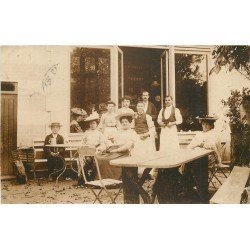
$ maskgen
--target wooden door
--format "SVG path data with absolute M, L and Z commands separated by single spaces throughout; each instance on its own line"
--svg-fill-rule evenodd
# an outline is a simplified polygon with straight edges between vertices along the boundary
M 17 145 L 17 94 L 9 94 L 11 93 L 6 94 L 2 93 L 4 94 L 1 94 L 1 176 L 12 175 L 14 174 L 11 153 L 12 150 L 16 149 Z

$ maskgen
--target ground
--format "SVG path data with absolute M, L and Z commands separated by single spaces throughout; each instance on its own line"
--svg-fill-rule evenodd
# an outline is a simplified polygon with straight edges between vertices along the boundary
M 59 181 L 58 185 L 54 182 L 50 182 L 46 180 L 41 180 L 37 181 L 31 180 L 27 184 L 23 185 L 19 185 L 15 180 L 10 180 L 6 181 L 1 181 L 1 203 L 4 204 L 89 204 L 93 203 L 94 196 L 90 190 L 86 188 L 77 188 L 73 185 L 77 182 L 74 180 L 65 180 Z M 182 196 L 179 203 L 196 203 L 196 197 L 186 199 Z M 109 198 L 104 192 L 101 196 L 103 203 L 107 204 L 111 203 Z M 117 198 L 116 202 L 119 204 L 123 204 L 123 196 L 122 191 Z M 144 186 L 150 192 L 152 182 L 147 181 Z M 211 186 L 209 190 L 210 195 L 214 195 L 215 189 Z M 112 194 L 119 190 L 116 188 L 111 190 Z M 223 182 L 225 178 L 220 177 L 221 181 Z M 218 182 L 214 184 L 218 186 Z

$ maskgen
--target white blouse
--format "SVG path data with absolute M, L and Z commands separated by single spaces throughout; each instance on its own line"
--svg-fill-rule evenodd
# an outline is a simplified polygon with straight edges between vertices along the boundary
M 177 108 L 175 108 L 176 125 L 177 125 L 181 124 L 183 120 L 182 117 L 182 116 L 179 109 Z M 169 118 L 171 114 L 172 106 L 168 107 L 166 107 L 164 114 L 165 119 L 168 119 Z M 162 123 L 162 115 L 163 109 L 161 109 L 159 113 L 158 118 L 157 120 L 158 124 Z
M 100 146 L 104 146 L 104 137 L 102 133 L 96 129 L 95 130 L 89 129 L 90 130 L 85 131 L 83 135 L 82 141 L 82 145 L 84 145 L 95 146 L 95 147 L 99 145 Z

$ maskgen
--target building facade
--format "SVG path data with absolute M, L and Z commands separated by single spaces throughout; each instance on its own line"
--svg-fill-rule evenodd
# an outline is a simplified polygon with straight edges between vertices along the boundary
M 30 145 L 33 139 L 44 138 L 49 131 L 48 124 L 54 121 L 59 121 L 63 125 L 61 132 L 66 138 L 74 135 L 70 134 L 71 108 L 79 107 L 90 111 L 94 106 L 98 111 L 99 105 L 111 99 L 120 107 L 122 95 L 130 95 L 132 99 L 132 108 L 140 96 L 141 91 L 146 90 L 151 94 L 150 99 L 159 111 L 163 104 L 163 96 L 168 95 L 173 96 L 175 105 L 181 110 L 185 121 L 198 115 L 205 113 L 217 114 L 222 117 L 223 112 L 221 100 L 227 98 L 231 89 L 241 89 L 250 83 L 236 71 L 228 72 L 224 69 L 218 74 L 208 75 L 213 65 L 212 51 L 214 46 L 1 46 L 0 71 L 1 82 L 15 85 L 17 104 L 16 112 L 17 128 L 17 145 Z M 2 89 L 2 97 L 9 91 Z

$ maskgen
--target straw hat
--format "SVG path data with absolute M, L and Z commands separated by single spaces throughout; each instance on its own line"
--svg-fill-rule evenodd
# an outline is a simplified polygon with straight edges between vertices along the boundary
M 200 122 L 203 121 L 207 121 L 214 122 L 219 119 L 218 118 L 216 115 L 207 115 L 205 116 L 196 117 L 197 120 L 198 118 Z
M 58 122 L 53 122 L 48 126 L 51 127 L 62 127 L 62 125 Z
M 72 108 L 71 111 L 75 114 L 83 116 L 86 116 L 87 114 L 88 113 L 84 110 L 80 108 Z
M 95 112 L 91 114 L 85 119 L 85 122 L 98 121 L 99 121 L 100 118 L 99 117 L 98 113 Z
M 123 117 L 131 117 L 133 119 L 135 115 L 134 113 L 130 112 L 122 112 L 124 113 L 120 113 L 116 115 L 116 119 L 119 120 Z

